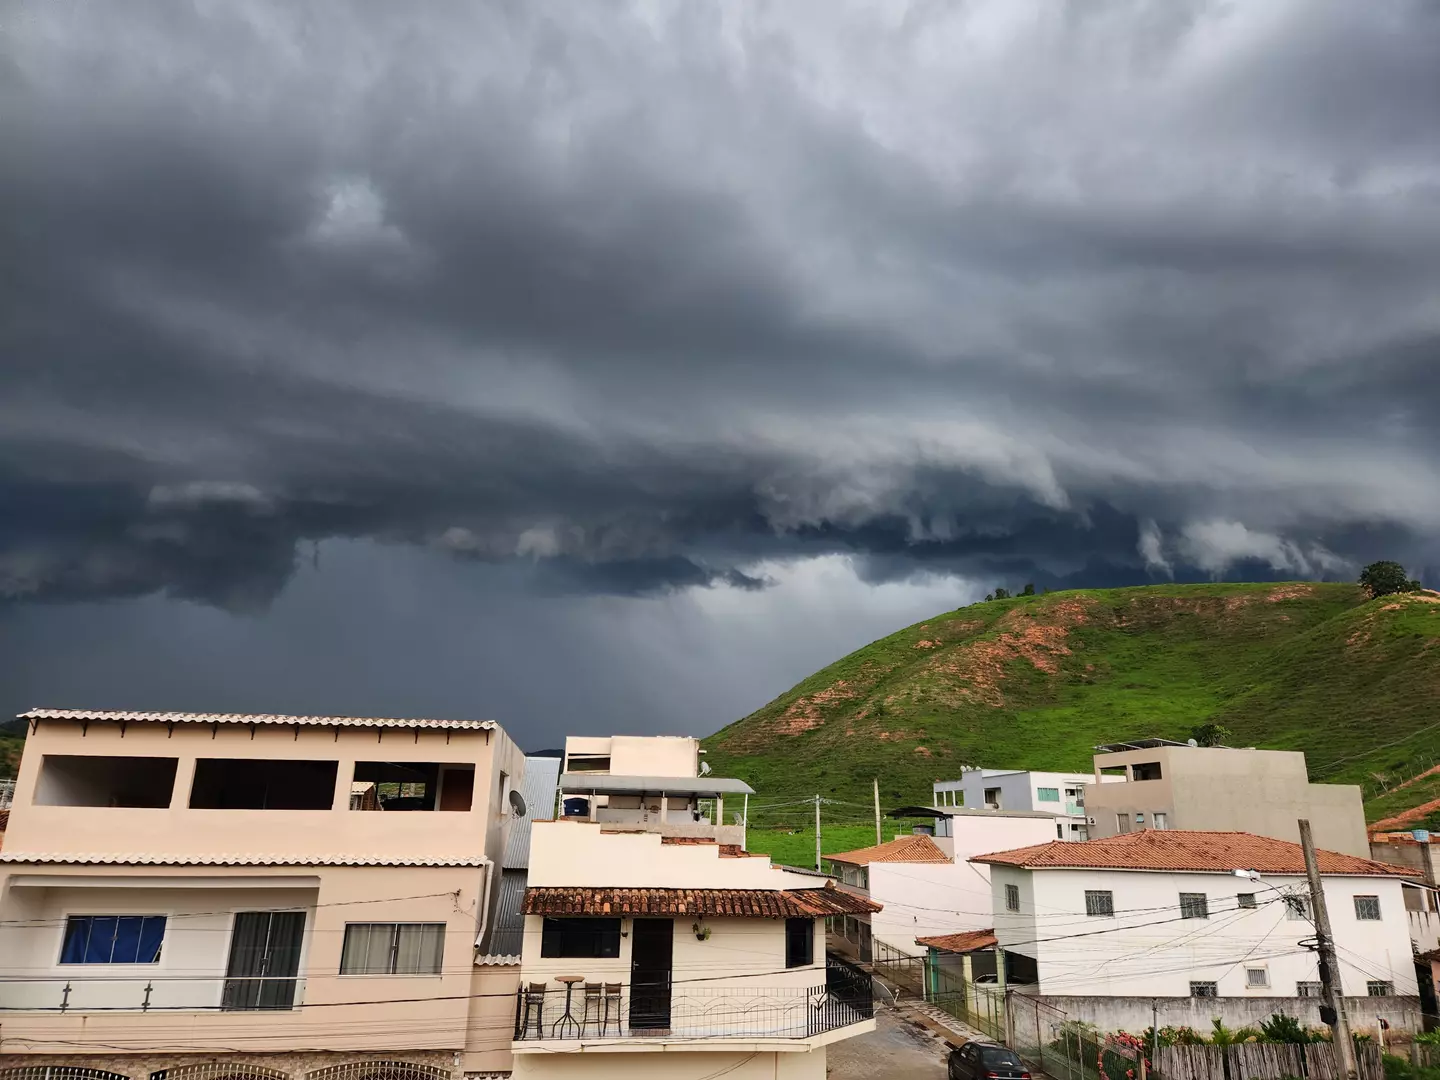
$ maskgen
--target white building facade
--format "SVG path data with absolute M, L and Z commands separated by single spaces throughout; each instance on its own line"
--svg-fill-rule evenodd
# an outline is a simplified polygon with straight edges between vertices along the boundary
M 1001 949 L 1033 960 L 1035 994 L 1141 998 L 1313 998 L 1321 994 L 1317 954 L 1300 943 L 1315 938 L 1300 846 L 1250 834 L 1151 831 L 1076 844 L 1055 843 L 978 857 L 990 867 L 995 931 Z M 1339 958 L 1341 989 L 1347 997 L 1409 997 L 1417 992 L 1400 868 L 1336 853 L 1320 852 L 1322 881 Z M 1234 870 L 1257 870 L 1255 880 L 1235 876 Z
M 958 808 L 1046 813 L 1054 819 L 1052 839 L 1083 840 L 1088 838 L 1084 793 L 1085 785 L 1094 782 L 1094 777 L 1086 773 L 1043 772 L 1024 770 L 975 768 L 962 770 L 959 780 L 937 781 L 933 784 L 933 806 L 938 809 Z

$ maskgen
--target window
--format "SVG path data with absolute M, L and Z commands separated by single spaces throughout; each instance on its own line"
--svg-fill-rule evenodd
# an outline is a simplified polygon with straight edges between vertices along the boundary
M 1190 991 L 1190 996 L 1198 998 L 1212 998 L 1218 996 L 1218 986 L 1216 982 L 1212 981 L 1192 981 L 1189 983 Z
M 1157 830 L 1164 830 L 1168 829 L 1168 817 L 1166 812 L 1155 812 L 1152 816 L 1152 827 Z
M 1042 802 L 1060 802 L 1059 789 L 1052 787 L 1038 787 L 1036 790 L 1037 801 Z
M 1373 997 L 1384 997 L 1393 996 L 1394 992 L 1393 983 L 1389 981 L 1371 980 L 1366 983 L 1367 991 L 1367 995 Z
M 1119 813 L 1116 815 L 1117 827 L 1117 833 L 1122 834 L 1127 834 L 1131 832 L 1131 822 L 1129 813 Z
M 619 956 L 621 919 L 615 918 L 547 918 L 543 921 L 541 956 L 548 958 L 615 958 Z
M 1256 894 L 1252 893 L 1241 893 L 1236 896 L 1237 904 L 1237 908 L 1242 909 L 1253 909 L 1257 908 Z
M 1179 893 L 1181 917 L 1185 919 L 1207 919 L 1209 914 L 1207 894 L 1201 893 Z
M 1137 781 L 1162 780 L 1162 771 L 1160 762 L 1151 762 L 1149 763 L 1138 763 L 1132 766 L 1132 780 Z
M 813 962 L 814 920 L 809 918 L 787 918 L 786 923 L 786 968 L 810 966 Z
M 337 761 L 268 759 L 199 759 L 196 764 L 189 802 L 190 809 L 330 810 L 334 802 L 338 769 Z
M 166 916 L 114 915 L 72 915 L 67 919 L 60 960 L 60 964 L 153 964 L 159 961 L 166 922 Z
M 1001 809 L 1001 788 L 984 788 L 984 801 L 987 807 L 991 809 Z
M 608 755 L 573 755 L 567 758 L 565 765 L 565 771 L 573 773 L 587 772 L 608 773 L 610 769 L 611 760 Z
M 1380 905 L 1378 896 L 1372 895 L 1357 895 L 1353 897 L 1356 920 L 1365 921 L 1377 921 L 1381 919 Z
M 1143 830 L 1145 825 L 1145 816 L 1143 812 L 1137 812 L 1134 817 L 1136 830 Z
M 1005 884 L 1005 900 L 1006 910 L 1012 912 L 1020 912 L 1020 898 L 1018 886 L 1013 884 Z
M 1296 983 L 1296 996 L 1304 998 L 1319 998 L 1322 994 L 1322 984 L 1317 981 L 1300 981 Z
M 1301 920 L 1310 921 L 1310 906 L 1308 898 L 1294 895 L 1286 895 L 1284 899 L 1287 919 L 1294 921 Z
M 1057 822 L 1056 827 L 1058 839 L 1064 839 L 1064 828 L 1063 823 Z
M 443 954 L 445 923 L 351 923 L 346 926 L 340 970 L 340 975 L 363 975 L 384 974 L 393 975 L 440 974 Z
M 1108 890 L 1085 890 L 1086 916 L 1114 916 L 1113 893 Z
M 143 808 L 166 808 L 170 806 L 178 759 L 154 757 L 114 757 L 46 754 L 43 758 L 34 796 L 35 805 Z
M 1245 971 L 1247 988 L 1254 989 L 1261 989 L 1269 987 L 1268 969 L 1264 967 L 1247 967 Z

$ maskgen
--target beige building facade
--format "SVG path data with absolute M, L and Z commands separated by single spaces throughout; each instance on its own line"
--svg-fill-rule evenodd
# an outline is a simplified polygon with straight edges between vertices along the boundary
M 1101 839 L 1145 829 L 1242 831 L 1292 842 L 1299 841 L 1297 820 L 1310 820 L 1317 847 L 1363 858 L 1370 854 L 1359 786 L 1310 783 L 1303 752 L 1192 746 L 1155 739 L 1101 748 L 1094 758 L 1094 783 L 1086 785 L 1085 804 L 1090 838 Z
M 497 873 L 524 756 L 493 722 L 192 714 L 37 711 L 25 717 L 31 724 L 0 864 L 0 1070 L 58 1064 L 141 1080 L 162 1069 L 174 1080 L 224 1075 L 252 1080 L 451 1080 L 508 1073 L 519 966 L 484 957 L 483 944 L 494 915 Z

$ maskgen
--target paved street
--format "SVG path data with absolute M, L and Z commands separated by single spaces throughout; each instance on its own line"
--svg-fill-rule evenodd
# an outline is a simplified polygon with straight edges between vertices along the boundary
M 827 1048 L 828 1080 L 944 1080 L 946 1047 L 943 1041 L 922 1028 L 898 1019 L 888 1009 L 878 1015 L 876 1032 L 834 1044 Z

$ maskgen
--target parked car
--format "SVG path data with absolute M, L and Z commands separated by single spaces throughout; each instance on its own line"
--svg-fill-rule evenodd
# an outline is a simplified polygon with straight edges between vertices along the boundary
M 948 1059 L 948 1080 L 1032 1080 L 1030 1072 L 1013 1051 L 1002 1046 L 971 1041 L 950 1052 Z

